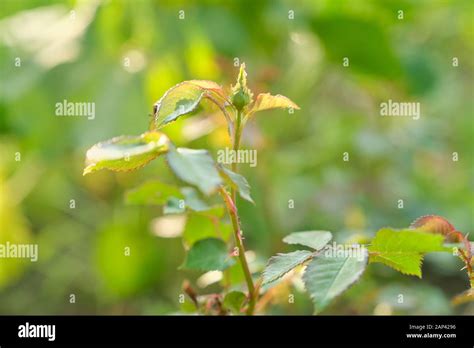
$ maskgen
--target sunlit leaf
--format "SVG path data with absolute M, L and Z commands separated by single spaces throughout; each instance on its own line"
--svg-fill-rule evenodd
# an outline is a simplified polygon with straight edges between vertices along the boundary
M 287 273 L 297 266 L 301 264 L 310 258 L 313 254 L 312 252 L 304 250 L 301 250 L 293 252 L 284 254 L 280 253 L 270 258 L 266 267 L 263 273 L 263 284 L 267 284 L 280 278 Z
M 306 231 L 302 232 L 296 232 L 292 233 L 284 238 L 283 241 L 288 244 L 295 244 L 307 246 L 315 250 L 319 250 L 323 248 L 332 238 L 331 232 L 325 231 Z
M 319 312 L 330 303 L 330 301 L 344 291 L 361 277 L 367 265 L 367 251 L 364 249 L 359 249 L 360 255 L 353 253 L 347 253 L 339 256 L 336 252 L 330 253 L 322 252 L 315 256 L 306 268 L 303 277 L 306 289 L 312 298 L 315 308 L 315 312 Z
M 184 115 L 188 114 L 194 111 L 202 100 L 206 95 L 213 96 L 215 100 L 220 101 L 224 106 L 225 97 L 221 87 L 216 82 L 201 80 L 191 80 L 182 82 L 169 89 L 155 104 L 154 109 L 154 121 L 152 127 L 152 129 L 160 128 Z
M 237 191 L 242 198 L 254 204 L 254 202 L 250 195 L 250 186 L 248 182 L 244 176 L 240 175 L 223 166 L 218 166 L 219 171 L 222 177 L 228 185 L 237 190 Z
M 381 262 L 405 274 L 411 275 L 415 275 L 421 278 L 421 265 L 423 258 L 423 253 L 439 251 L 451 251 L 451 249 L 443 246 L 443 236 L 414 230 L 396 230 L 388 228 L 384 228 L 379 230 L 368 249 L 370 253 L 370 262 Z
M 457 231 L 453 225 L 446 219 L 440 216 L 434 215 L 427 215 L 419 218 L 414 221 L 409 227 L 414 228 L 420 231 L 438 234 L 445 236 L 446 240 L 452 242 L 460 242 L 460 235 L 456 233 Z
M 204 193 L 208 195 L 214 192 L 223 183 L 217 170 L 213 159 L 206 150 L 198 150 L 183 148 L 171 148 L 167 155 L 168 162 L 172 170 L 180 179 L 189 184 L 195 185 Z
M 240 313 L 240 311 L 243 305 L 246 300 L 246 295 L 243 293 L 239 291 L 231 291 L 224 297 L 223 304 L 225 308 L 236 314 Z
M 257 96 L 256 102 L 252 106 L 248 114 L 250 115 L 256 112 L 272 109 L 279 108 L 290 108 L 299 110 L 300 108 L 299 106 L 288 98 L 284 96 L 280 95 L 272 95 L 268 93 L 262 93 Z
M 224 270 L 236 262 L 230 255 L 227 249 L 227 246 L 225 242 L 216 238 L 208 238 L 196 242 L 189 251 L 187 255 L 184 264 L 180 267 L 183 268 L 193 270 L 209 271 L 218 270 Z
M 184 81 L 190 84 L 196 85 L 205 90 L 212 91 L 219 94 L 224 97 L 224 93 L 221 86 L 215 82 L 214 81 L 204 80 L 191 80 L 187 81 Z
M 138 169 L 146 164 L 158 156 L 168 151 L 169 143 L 167 136 L 160 132 L 153 131 L 145 133 L 140 136 L 120 136 L 107 141 L 96 144 L 87 151 L 86 158 L 86 167 L 84 170 L 83 175 L 102 169 L 107 169 L 115 171 L 126 171 Z

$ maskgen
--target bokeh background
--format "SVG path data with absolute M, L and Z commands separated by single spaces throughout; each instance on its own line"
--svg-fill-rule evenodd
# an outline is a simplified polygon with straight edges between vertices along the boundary
M 256 92 L 284 93 L 302 107 L 292 115 L 282 109 L 258 114 L 245 131 L 242 146 L 258 150 L 258 167 L 240 166 L 250 183 L 256 206 L 239 202 L 247 246 L 261 264 L 273 254 L 291 250 L 280 239 L 292 231 L 312 229 L 330 230 L 341 243 L 357 237 L 370 238 L 381 226 L 406 227 L 417 217 L 427 214 L 443 215 L 464 233 L 474 233 L 473 169 L 474 110 L 473 105 L 474 4 L 471 0 L 447 1 L 361 1 L 324 0 L 302 1 L 68 1 L 4 0 L 0 4 L 0 242 L 38 243 L 40 256 L 36 264 L 26 260 L 0 260 L 0 314 L 168 314 L 181 312 L 178 298 L 184 278 L 194 281 L 200 274 L 176 270 L 185 258 L 181 238 L 160 238 L 153 230 L 152 219 L 161 216 L 161 207 L 126 206 L 123 193 L 151 178 L 176 182 L 160 158 L 138 172 L 116 174 L 105 171 L 82 177 L 85 151 L 94 143 L 122 134 L 138 135 L 147 129 L 153 103 L 170 87 L 185 79 L 210 79 L 229 87 L 238 72 L 235 62 L 246 62 L 250 87 Z M 474 314 L 473 303 L 454 306 L 450 300 L 469 286 L 460 261 L 450 255 L 434 255 L 425 258 L 423 279 L 401 275 L 382 265 L 371 265 L 361 281 L 329 306 L 323 314 Z M 208 114 L 182 119 L 165 130 L 178 145 L 216 150 L 230 145 L 224 125 L 206 122 Z M 312 314 L 312 304 L 297 282 L 277 292 L 268 314 Z M 421 102 L 421 119 L 380 117 L 379 104 L 388 100 Z M 96 103 L 96 118 L 55 116 L 55 104 L 64 100 Z M 216 284 L 196 289 L 203 294 L 215 291 Z M 124 257 L 123 245 L 131 246 L 132 256 Z M 292 305 L 285 299 L 290 292 L 296 297 Z M 398 294 L 404 294 L 404 304 L 397 303 Z M 349 67 L 342 66 L 344 56 L 350 59 Z M 348 152 L 351 160 L 343 162 L 343 152 Z M 398 209 L 398 199 L 404 200 L 404 209 Z M 76 303 L 70 303 L 70 294 L 76 295 Z M 294 200 L 294 209 L 289 209 L 288 200 Z M 453 151 L 458 153 L 458 161 L 453 161 Z M 460 64 L 452 66 L 455 56 Z

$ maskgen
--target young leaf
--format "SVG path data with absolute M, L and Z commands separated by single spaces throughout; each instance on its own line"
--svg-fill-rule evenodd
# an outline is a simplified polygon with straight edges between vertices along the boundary
M 280 253 L 270 258 L 266 267 L 263 273 L 263 284 L 267 284 L 280 278 L 287 273 L 297 266 L 308 260 L 313 254 L 312 252 L 304 250 L 299 250 L 294 252 L 284 254 Z
M 246 299 L 246 295 L 243 293 L 239 291 L 232 291 L 227 294 L 226 295 L 223 302 L 224 307 L 226 308 L 235 314 L 239 314 L 242 307 Z
M 421 265 L 423 258 L 423 253 L 439 251 L 451 251 L 451 249 L 443 246 L 443 236 L 414 230 L 396 230 L 389 228 L 384 228 L 379 230 L 368 249 L 370 253 L 370 262 L 380 262 L 385 264 L 404 274 L 415 275 L 421 278 Z
M 182 82 L 169 89 L 154 105 L 154 118 L 152 126 L 152 129 L 160 128 L 174 121 L 183 115 L 188 114 L 194 111 L 202 100 L 202 98 L 209 94 L 214 96 L 223 103 L 223 98 L 225 101 L 225 97 L 221 87 L 216 82 L 201 80 L 192 80 Z
M 161 154 L 166 153 L 169 147 L 169 140 L 167 136 L 160 132 L 154 131 L 144 133 L 140 136 L 124 136 L 116 137 L 110 140 L 96 144 L 87 151 L 86 158 L 86 167 L 84 170 L 83 175 L 102 169 L 107 169 L 115 171 L 125 171 L 134 170 L 143 166 Z
M 284 96 L 280 95 L 272 95 L 268 93 L 262 93 L 257 96 L 257 98 L 255 102 L 248 113 L 249 118 L 253 113 L 265 110 L 277 108 L 291 108 L 299 110 L 301 108 L 288 98 Z
M 208 238 L 196 242 L 189 251 L 185 261 L 181 268 L 193 270 L 209 271 L 218 270 L 224 270 L 236 262 L 229 254 L 225 242 L 216 238 Z
M 125 200 L 127 204 L 148 205 L 165 205 L 171 197 L 175 197 L 179 199 L 185 198 L 184 197 L 178 187 L 167 184 L 157 181 L 149 181 L 134 189 L 127 192 L 125 196 Z
M 305 270 L 303 277 L 306 289 L 312 298 L 315 308 L 315 312 L 320 312 L 323 308 L 329 304 L 331 300 L 340 294 L 360 278 L 366 267 L 368 258 L 366 249 L 361 249 L 363 253 L 360 258 L 350 253 L 340 256 L 335 253 L 325 252 L 316 255 L 308 265 Z
M 447 241 L 452 242 L 460 242 L 461 240 L 460 235 L 452 224 L 444 218 L 440 216 L 434 215 L 427 215 L 419 218 L 414 221 L 409 227 L 414 228 L 420 231 L 428 232 L 437 234 L 441 234 L 445 237 Z
M 250 187 L 245 177 L 230 170 L 223 166 L 217 166 L 222 178 L 233 188 L 237 189 L 237 190 L 242 198 L 254 204 L 254 202 L 250 195 Z
M 215 191 L 222 183 L 222 181 L 218 171 L 212 158 L 206 150 L 196 150 L 184 148 L 180 148 L 176 149 L 171 147 L 167 155 L 168 163 L 175 174 L 182 180 L 189 184 L 195 185 L 204 193 L 208 195 Z
M 307 231 L 303 232 L 295 232 L 288 235 L 282 241 L 288 244 L 297 244 L 307 246 L 317 251 L 323 248 L 332 238 L 331 232 L 325 231 Z

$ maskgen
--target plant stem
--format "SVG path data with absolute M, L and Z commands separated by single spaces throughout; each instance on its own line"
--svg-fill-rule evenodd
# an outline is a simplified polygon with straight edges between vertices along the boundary
M 238 111 L 237 115 L 236 124 L 234 128 L 233 145 L 233 149 L 235 153 L 236 158 L 238 158 L 238 153 L 240 146 L 240 140 L 242 132 L 241 127 L 241 111 Z M 233 172 L 237 173 L 238 168 L 237 165 L 237 161 L 235 161 L 231 163 L 231 168 Z M 232 198 L 235 203 L 236 201 L 236 192 L 235 188 L 232 188 L 231 193 L 232 191 Z
M 245 255 L 245 248 L 244 248 L 241 236 L 240 222 L 236 207 L 234 202 L 225 189 L 221 187 L 219 191 L 222 196 L 231 219 L 233 227 L 235 241 L 238 249 L 238 254 L 247 285 L 249 293 L 249 305 L 247 311 L 247 315 L 252 315 L 255 307 L 255 289 L 252 278 L 247 261 Z
M 247 310 L 247 315 L 252 315 L 255 307 L 255 288 L 245 255 L 245 249 L 243 243 L 241 234 L 240 221 L 237 210 L 236 201 L 237 198 L 236 189 L 232 187 L 230 197 L 224 189 L 220 189 L 222 194 L 232 221 L 235 241 L 239 252 L 239 257 L 249 292 L 249 304 Z M 233 148 L 237 158 L 240 145 L 240 140 L 242 132 L 241 126 L 242 120 L 242 113 L 239 109 L 237 113 L 236 122 L 234 129 L 233 142 Z M 233 172 L 237 173 L 237 160 L 231 163 L 231 168 Z

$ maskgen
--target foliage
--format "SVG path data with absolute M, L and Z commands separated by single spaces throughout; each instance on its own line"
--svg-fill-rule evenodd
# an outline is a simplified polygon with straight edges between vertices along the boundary
M 452 248 L 443 245 L 443 242 L 449 242 L 449 234 L 440 234 L 440 224 L 452 226 L 444 218 L 437 216 L 432 216 L 421 223 L 419 218 L 411 225 L 419 228 L 397 230 L 390 228 L 382 228 L 377 232 L 375 237 L 368 246 L 359 244 L 343 245 L 340 251 L 336 245 L 331 246 L 326 244 L 332 239 L 331 232 L 317 231 L 292 233 L 282 240 L 289 244 L 298 244 L 311 247 L 314 251 L 312 252 L 301 250 L 285 254 L 278 254 L 270 259 L 263 273 L 263 284 L 273 282 L 303 263 L 308 263 L 302 277 L 307 291 L 313 300 L 315 312 L 320 312 L 336 297 L 346 290 L 362 276 L 368 263 L 380 262 L 402 273 L 421 277 L 421 264 L 424 254 L 431 252 L 452 252 Z M 472 280 L 472 265 L 473 261 L 470 255 L 470 243 L 466 240 L 467 249 L 463 250 L 461 254 L 470 256 L 464 259 L 469 276 Z M 463 301 L 461 295 L 455 300 L 459 302 Z M 466 239 L 461 233 L 458 238 Z
M 313 301 L 316 313 L 323 310 L 332 300 L 346 290 L 362 276 L 368 263 L 380 262 L 402 273 L 421 277 L 421 264 L 425 253 L 452 251 L 442 243 L 464 240 L 466 249 L 462 252 L 468 273 L 472 279 L 472 261 L 470 245 L 466 238 L 445 219 L 438 216 L 428 216 L 415 220 L 411 229 L 399 230 L 384 228 L 378 231 L 368 247 L 357 248 L 349 246 L 341 253 L 336 246 L 326 246 L 333 239 L 329 231 L 308 231 L 292 233 L 282 240 L 286 243 L 310 247 L 312 251 L 300 250 L 271 257 L 262 275 L 262 285 L 274 283 L 298 266 L 307 263 L 303 276 L 306 289 Z M 102 168 L 118 171 L 138 169 L 159 155 L 165 154 L 169 167 L 180 180 L 196 187 L 207 196 L 217 192 L 221 194 L 233 226 L 236 248 L 248 288 L 246 314 L 253 314 L 258 295 L 244 253 L 239 218 L 235 198 L 236 191 L 244 199 L 253 203 L 248 182 L 243 176 L 215 162 L 207 150 L 176 148 L 165 135 L 157 131 L 150 131 L 138 137 L 119 137 L 93 146 L 87 153 L 85 175 Z M 242 63 L 236 83 L 232 88 L 230 96 L 225 96 L 221 87 L 210 81 L 186 81 L 168 90 L 154 106 L 154 120 L 160 129 L 179 117 L 194 111 L 203 98 L 209 98 L 218 105 L 228 123 L 228 129 L 233 131 L 234 149 L 238 149 L 243 126 L 252 113 L 273 108 L 299 108 L 291 99 L 278 95 L 259 94 L 253 104 L 253 94 L 247 86 L 247 74 Z M 222 217 L 210 208 L 205 211 L 215 220 L 195 213 L 189 215 L 183 238 L 189 249 L 185 260 L 181 268 L 202 271 L 223 271 L 235 263 L 225 241 L 215 232 L 222 227 L 218 221 Z M 185 206 L 175 211 L 175 199 L 184 198 L 180 190 L 169 185 L 155 182 L 146 184 L 134 191 L 128 193 L 127 200 L 132 203 L 164 204 L 166 213 L 185 212 Z M 227 307 L 234 312 L 239 312 L 244 303 L 235 294 L 227 298 Z M 231 118 L 226 110 L 230 99 L 235 112 Z M 231 190 L 230 196 L 225 189 Z
M 188 269 L 194 269 L 204 271 L 223 270 L 231 265 L 235 261 L 229 257 L 226 244 L 222 240 L 215 238 L 209 238 L 197 241 L 188 252 L 187 257 L 182 267 Z
M 402 273 L 410 275 L 415 275 L 421 278 L 421 265 L 423 253 L 439 251 L 452 251 L 448 248 L 442 248 L 443 237 L 438 235 L 429 234 L 417 231 L 405 230 L 398 231 L 386 228 L 378 231 L 369 248 L 371 255 L 370 262 L 381 262 L 397 270 Z
M 232 88 L 230 96 L 226 96 L 220 86 L 211 81 L 192 80 L 183 82 L 169 89 L 155 105 L 151 131 L 146 132 L 138 137 L 126 136 L 117 137 L 97 144 L 87 151 L 84 175 L 103 169 L 118 171 L 138 169 L 160 155 L 165 155 L 169 167 L 180 180 L 197 188 L 207 196 L 217 192 L 221 194 L 232 222 L 237 252 L 248 288 L 248 299 L 247 314 L 253 314 L 255 303 L 258 296 L 255 292 L 252 276 L 249 270 L 242 241 L 235 195 L 236 191 L 244 199 L 253 203 L 250 193 L 250 187 L 245 177 L 215 162 L 207 150 L 176 148 L 166 135 L 155 129 L 162 128 L 182 116 L 194 112 L 204 97 L 209 99 L 219 107 L 228 123 L 228 129 L 233 131 L 234 150 L 238 150 L 244 122 L 253 113 L 274 108 L 299 108 L 294 102 L 283 96 L 272 96 L 268 93 L 259 95 L 256 102 L 252 105 L 252 93 L 247 86 L 245 64 L 242 63 L 236 83 Z M 185 260 L 181 268 L 204 271 L 222 271 L 231 266 L 235 261 L 228 251 L 223 232 L 225 228 L 219 222 L 221 209 L 208 207 L 203 209 L 207 216 L 203 216 L 196 213 L 190 214 L 183 235 L 183 240 L 189 249 Z M 184 213 L 191 199 L 183 199 L 182 189 L 158 182 L 149 182 L 127 194 L 126 199 L 131 204 L 163 204 L 165 213 Z M 229 309 L 236 311 L 239 303 L 236 299 L 228 299 Z M 301 239 L 297 238 L 289 243 L 303 241 L 311 237 L 307 235 Z M 234 110 L 231 118 L 229 115 L 229 106 Z M 226 187 L 232 192 L 230 196 L 226 191 Z M 199 209 L 206 205 L 198 203 Z M 297 264 L 291 264 L 287 267 L 293 268 Z M 322 238 L 326 238 L 327 234 L 322 233 Z M 201 211 L 195 207 L 190 209 Z
M 49 4 L 35 0 L 3 1 L 0 7 L 0 68 L 2 72 L 0 95 L 0 242 L 37 243 L 40 257 L 36 263 L 21 259 L 0 259 L 0 311 L 5 314 L 119 314 L 222 313 L 229 311 L 223 302 L 228 292 L 239 291 L 247 297 L 237 313 L 244 314 L 248 305 L 245 275 L 239 262 L 222 271 L 177 270 L 196 241 L 208 238 L 222 239 L 237 262 L 232 224 L 218 195 L 205 196 L 197 187 L 182 181 L 167 166 L 167 154 L 162 154 L 138 171 L 114 172 L 100 170 L 82 177 L 84 152 L 94 143 L 121 134 L 141 135 L 145 130 L 165 132 L 177 148 L 206 149 L 213 159 L 219 150 L 233 145 L 227 133 L 233 136 L 236 113 L 230 100 L 225 102 L 209 85 L 191 87 L 187 100 L 204 93 L 195 109 L 162 126 L 165 108 L 155 120 L 154 104 L 169 88 L 183 81 L 217 81 L 228 100 L 242 61 L 250 68 L 247 83 L 253 95 L 242 124 L 248 123 L 241 138 L 241 148 L 258 150 L 258 167 L 239 165 L 236 173 L 247 178 L 255 206 L 238 197 L 236 203 L 249 266 L 258 294 L 255 313 L 300 315 L 313 313 L 313 306 L 301 279 L 306 262 L 275 282 L 261 285 L 259 277 L 269 256 L 305 248 L 285 245 L 280 239 L 292 231 L 328 229 L 339 244 L 370 243 L 380 226 L 404 227 L 416 217 L 431 214 L 445 215 L 456 230 L 472 233 L 474 227 L 472 189 L 474 139 L 472 113 L 473 2 L 464 0 L 454 2 L 330 1 L 298 1 L 290 9 L 284 1 L 196 2 L 181 5 L 160 1 L 78 1 Z M 457 248 L 458 258 L 446 252 L 431 252 L 423 256 L 423 280 L 404 275 L 379 262 L 369 264 L 360 281 L 327 307 L 327 314 L 474 314 L 474 303 L 463 267 L 468 271 L 469 252 L 465 241 L 452 232 L 448 246 Z M 387 100 L 420 102 L 421 119 L 379 117 L 379 104 Z M 278 108 L 251 115 L 249 108 L 268 92 L 286 94 L 302 108 L 301 113 Z M 58 117 L 54 106 L 65 101 L 95 103 L 95 114 L 90 117 Z M 180 302 L 186 279 L 193 286 L 199 307 L 187 295 L 185 303 Z M 72 292 L 78 297 L 75 305 L 66 302 Z M 226 191 L 232 186 L 219 170 Z M 185 10 L 186 19 L 178 19 L 179 10 Z M 124 247 L 131 247 L 131 256 L 124 255 Z M 405 296 L 404 304 L 398 301 L 399 293 Z

